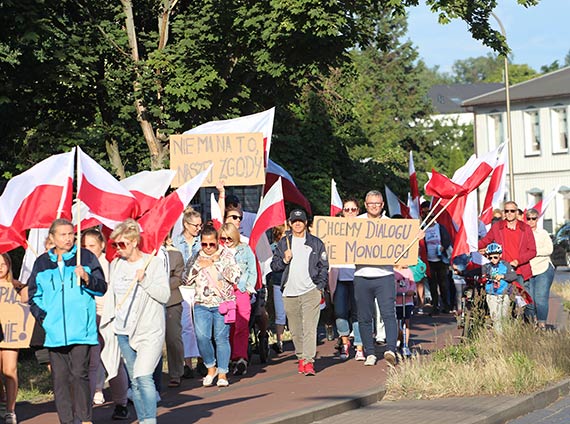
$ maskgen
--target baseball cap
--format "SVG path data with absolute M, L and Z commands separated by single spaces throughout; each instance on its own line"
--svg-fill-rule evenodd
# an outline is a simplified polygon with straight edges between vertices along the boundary
M 307 216 L 305 212 L 303 210 L 299 209 L 294 209 L 296 210 L 291 211 L 289 219 L 290 222 L 301 221 L 307 222 Z

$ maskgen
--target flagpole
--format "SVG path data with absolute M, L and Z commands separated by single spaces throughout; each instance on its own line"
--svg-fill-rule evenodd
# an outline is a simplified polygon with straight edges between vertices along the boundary
M 441 209 L 431 221 L 427 224 L 425 228 L 427 228 L 433 224 L 437 219 L 445 210 L 458 196 L 458 194 L 455 194 L 449 201 L 446 205 L 444 205 Z M 394 263 L 398 263 L 399 261 L 410 249 L 419 239 L 419 233 L 414 239 L 396 259 Z M 421 227 L 420 230 L 422 229 Z
M 430 208 L 429 212 L 428 213 L 420 225 L 420 229 L 422 229 L 425 227 L 427 227 L 427 225 L 424 225 L 426 221 L 430 218 L 433 213 L 433 212 L 441 202 L 442 200 L 442 198 L 438 198 L 438 200 L 434 206 Z M 419 208 L 418 210 L 421 212 Z
M 77 259 L 76 264 L 81 266 L 81 203 L 78 197 L 76 197 L 77 217 L 77 236 L 76 240 L 77 250 L 76 257 Z M 79 150 L 77 150 L 78 157 L 77 160 L 77 177 L 79 183 L 79 178 L 81 170 L 79 154 Z M 81 284 L 81 279 L 77 279 L 77 285 L 80 286 Z M 77 187 L 77 194 L 79 191 L 79 187 Z

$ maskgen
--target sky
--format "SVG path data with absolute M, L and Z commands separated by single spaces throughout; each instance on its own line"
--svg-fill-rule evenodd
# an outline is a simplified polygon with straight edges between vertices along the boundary
M 544 65 L 548 65 L 556 60 L 563 66 L 565 57 L 570 50 L 570 0 L 541 0 L 537 6 L 526 8 L 518 4 L 516 0 L 498 0 L 498 6 L 494 11 L 505 27 L 508 43 L 512 51 L 512 62 L 516 64 L 527 64 L 537 71 Z M 479 41 L 472 38 L 465 22 L 456 20 L 446 25 L 438 24 L 437 14 L 431 12 L 422 0 L 422 6 L 409 8 L 408 29 L 408 37 L 418 49 L 420 56 L 429 67 L 439 66 L 439 72 L 450 72 L 455 61 L 473 57 L 484 56 L 493 51 Z M 491 18 L 493 28 L 499 30 L 498 24 Z

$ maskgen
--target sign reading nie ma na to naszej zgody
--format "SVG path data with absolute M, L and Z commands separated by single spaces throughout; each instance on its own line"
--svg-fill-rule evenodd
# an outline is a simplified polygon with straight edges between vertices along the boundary
M 214 186 L 222 179 L 226 186 L 244 186 L 265 184 L 263 133 L 223 133 L 221 134 L 183 134 L 170 136 L 170 169 L 178 171 L 172 183 L 172 187 L 179 187 L 213 164 L 212 170 L 201 186 L 206 187 Z
M 419 233 L 419 219 L 372 219 L 350 218 L 315 216 L 311 230 L 313 234 L 320 238 L 324 242 L 328 255 L 329 263 L 333 265 L 350 264 L 375 265 L 392 265 L 396 264 L 396 260 Z M 399 265 L 416 265 L 418 254 L 418 242 L 416 241 L 397 263 Z

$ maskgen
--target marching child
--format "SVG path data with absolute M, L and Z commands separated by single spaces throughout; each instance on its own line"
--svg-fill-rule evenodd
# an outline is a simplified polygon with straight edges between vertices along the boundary
M 501 259 L 502 255 L 502 246 L 493 242 L 486 246 L 485 254 L 490 262 L 482 266 L 482 275 L 488 278 L 485 287 L 486 293 L 486 300 L 494 327 L 497 332 L 502 331 L 502 320 L 509 316 L 510 306 L 510 283 L 517 279 L 517 275 L 513 270 L 509 263 Z
M 408 346 L 410 330 L 410 320 L 414 306 L 414 296 L 416 292 L 416 284 L 413 275 L 412 270 L 406 266 L 394 266 L 394 273 L 396 288 L 396 318 L 399 320 L 404 320 L 406 327 L 405 340 L 402 340 L 402 355 L 407 357 L 411 356 L 411 352 Z

